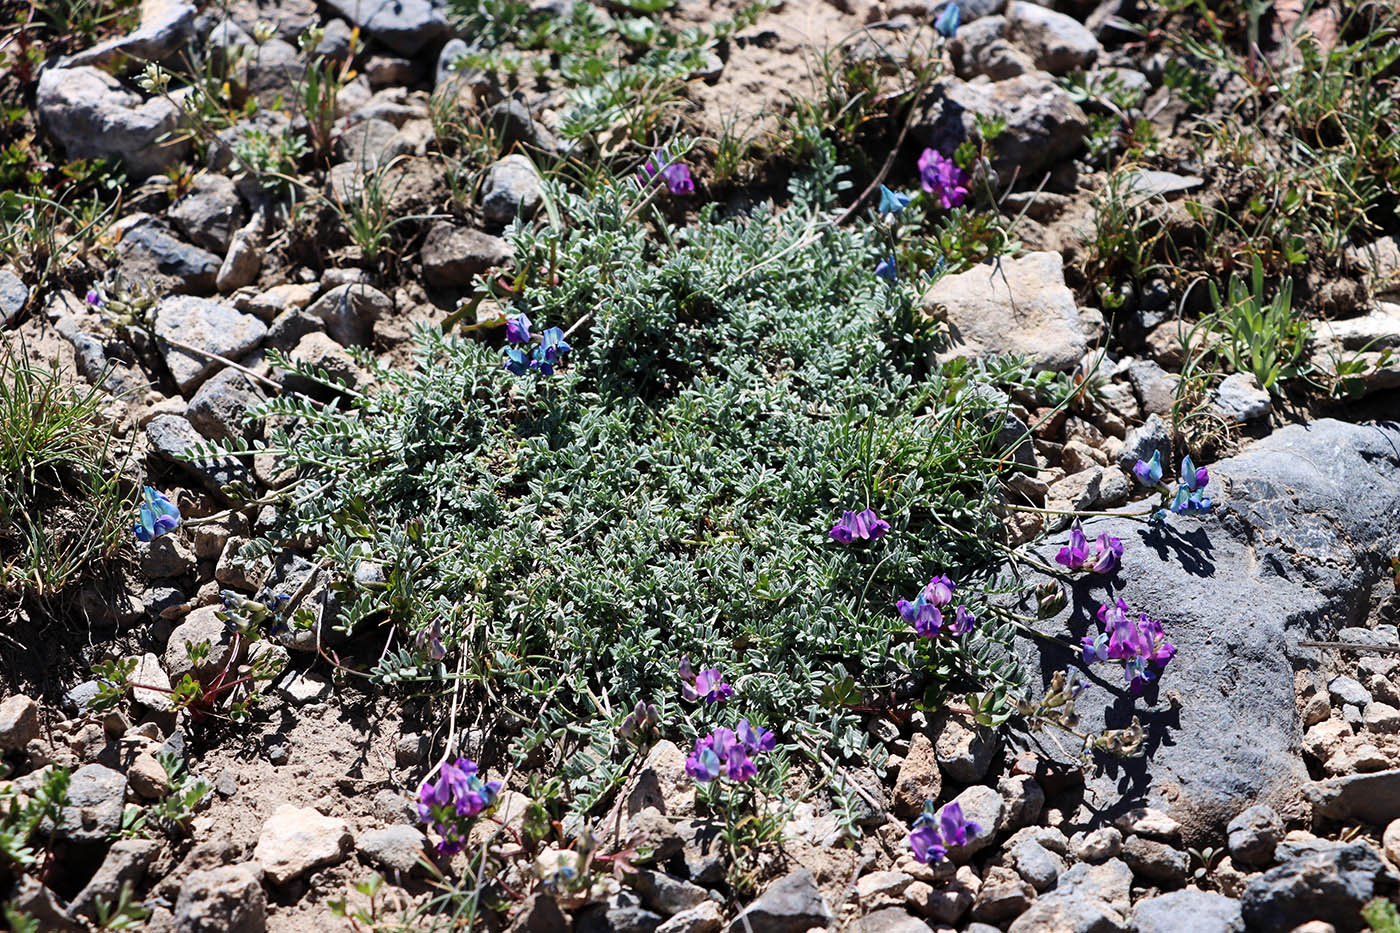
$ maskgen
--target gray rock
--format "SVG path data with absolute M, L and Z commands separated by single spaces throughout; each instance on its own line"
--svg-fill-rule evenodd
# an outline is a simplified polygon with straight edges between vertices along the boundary
M 122 773 L 100 764 L 88 764 L 72 772 L 68 793 L 68 805 L 63 808 L 54 835 L 55 839 L 79 845 L 105 844 L 120 828 L 127 779 Z M 40 833 L 47 834 L 52 828 L 52 822 L 46 819 L 40 827 Z
M 926 311 L 944 316 L 948 326 L 948 347 L 938 355 L 941 361 L 964 357 L 985 358 L 996 354 L 1013 353 L 1027 355 L 1035 370 L 1068 371 L 1078 364 L 1086 349 L 1086 337 L 1080 328 L 1075 298 L 1064 282 L 1062 258 L 1058 252 L 1034 252 L 1013 259 L 1003 258 L 998 266 L 980 265 L 961 273 L 944 276 L 926 291 L 921 300 Z
M 78 894 L 74 896 L 69 906 L 70 915 L 95 919 L 97 899 L 101 898 L 109 906 L 116 903 L 123 884 L 139 885 L 147 867 L 161 848 L 161 844 L 157 840 L 143 839 L 123 839 L 116 842 L 111 846 L 98 870 Z
M 1235 373 L 1225 378 L 1217 388 L 1214 403 L 1215 410 L 1228 420 L 1240 424 L 1267 417 L 1271 411 L 1271 400 L 1269 394 L 1261 388 L 1256 377 L 1250 373 Z
M 417 822 L 417 813 L 413 802 L 401 794 L 389 789 L 383 789 L 376 793 L 372 802 L 372 812 L 376 819 L 389 824 L 401 823 L 410 825 Z
M 1098 865 L 1080 864 L 1072 866 L 1061 875 L 1054 890 L 1044 895 L 1043 899 L 1066 899 L 1099 901 L 1126 917 L 1129 908 L 1132 872 L 1125 862 L 1115 858 Z
M 732 933 L 741 933 L 750 929 L 770 931 L 768 933 L 804 933 L 812 927 L 824 927 L 832 923 L 834 918 L 830 908 L 821 893 L 811 872 L 803 867 L 774 882 L 732 922 L 729 928 Z
M 65 693 L 63 699 L 63 706 L 66 712 L 76 716 L 84 715 L 90 711 L 100 692 L 100 684 L 94 680 L 79 683 Z
M 387 295 L 366 284 L 351 283 L 332 288 L 319 298 L 307 309 L 307 313 L 323 322 L 331 338 L 345 346 L 367 346 L 372 342 L 374 321 L 393 313 L 393 302 Z
M 971 916 L 976 920 L 991 923 L 1002 923 L 1023 913 L 1035 898 L 1035 890 L 1009 869 L 995 866 L 989 868 L 972 906 Z
M 1008 5 L 1006 18 L 1008 38 L 1029 53 L 1037 68 L 1056 75 L 1087 67 L 1095 61 L 1101 52 L 1099 42 L 1087 28 L 1071 16 L 1029 2 L 1013 2 Z
M 355 122 L 342 132 L 336 144 L 340 159 L 355 166 L 356 171 L 362 174 L 373 172 L 377 167 L 388 162 L 396 156 L 409 153 L 411 149 L 399 135 L 398 127 L 388 121 L 373 118 Z
M 1066 868 L 1064 861 L 1035 841 L 1027 839 L 1014 846 L 1009 853 L 1010 864 L 1021 878 L 1033 886 L 1038 892 L 1042 892 L 1053 885 Z
M 13 891 L 9 892 L 5 907 L 19 911 L 38 924 L 37 928 L 45 933 L 84 933 L 89 928 L 72 920 L 67 913 L 61 901 L 53 891 L 33 877 L 21 875 Z
M 1359 909 L 1378 892 L 1394 889 L 1394 880 L 1378 853 L 1365 843 L 1355 843 L 1292 860 L 1248 881 L 1243 894 L 1243 916 L 1250 929 L 1287 930 L 1307 921 L 1325 918 L 1341 931 L 1355 931 L 1364 926 Z
M 261 868 L 255 863 L 245 863 L 189 873 L 181 884 L 175 910 L 175 933 L 262 933 L 266 928 L 266 897 L 261 882 Z
M 185 418 L 177 415 L 158 415 L 146 425 L 146 436 L 154 453 L 179 466 L 188 473 L 201 481 L 206 488 L 224 498 L 223 486 L 235 483 L 252 484 L 252 474 L 246 464 L 234 458 L 186 460 L 182 459 L 194 446 L 203 442 L 203 438 Z
M 263 397 L 251 379 L 238 370 L 224 369 L 202 385 L 191 398 L 186 408 L 186 418 L 201 435 L 212 440 L 226 440 L 236 438 L 250 438 L 260 431 L 260 422 L 247 422 L 246 417 L 249 409 L 263 401 Z
M 227 625 L 216 616 L 217 606 L 204 606 L 191 611 L 182 623 L 173 630 L 162 658 L 163 667 L 176 683 L 187 674 L 192 674 L 199 680 L 206 683 L 218 674 L 230 660 L 232 641 Z M 188 646 L 202 644 L 208 645 L 208 652 L 197 667 L 190 658 Z
M 1170 816 L 1160 810 L 1148 807 L 1135 807 L 1119 815 L 1115 820 L 1115 826 L 1125 834 L 1133 834 L 1168 842 L 1178 842 L 1181 836 L 1181 824 Z
M 293 704 L 300 705 L 325 699 L 334 691 L 330 682 L 315 672 L 290 673 L 278 687 L 278 691 Z
M 441 88 L 457 74 L 455 67 L 457 61 L 470 52 L 470 48 L 463 39 L 455 37 L 448 40 L 441 49 L 434 72 L 434 89 Z
M 1383 827 L 1400 816 L 1400 768 L 1363 774 L 1346 775 L 1304 784 L 1301 793 L 1311 804 L 1314 818 L 1333 821 L 1358 820 Z
M 1130 471 L 1138 461 L 1149 462 L 1154 451 L 1160 451 L 1164 477 L 1171 471 L 1171 438 L 1169 425 L 1156 413 L 1150 415 L 1142 425 L 1128 432 L 1118 459 L 1118 464 L 1124 471 Z
M 1031 775 L 1014 775 L 999 779 L 997 788 L 1004 801 L 1004 825 L 1008 830 L 1033 824 L 1038 820 L 1046 799 L 1044 791 Z
M 27 304 L 30 296 L 30 290 L 19 277 L 10 268 L 0 268 L 0 327 L 6 326 L 16 320 Z
M 1033 178 L 1079 150 L 1088 128 L 1088 118 L 1070 96 L 1047 74 L 1035 72 L 985 84 L 964 82 L 954 78 L 937 83 L 912 128 L 916 140 L 949 156 L 966 140 L 976 138 L 976 114 L 1002 118 L 1007 129 L 992 142 L 992 166 L 1001 179 L 1010 179 L 1014 172 L 1019 179 Z
M 39 706 L 33 699 L 23 694 L 17 694 L 9 697 L 0 704 L 0 750 L 13 751 L 23 750 L 31 740 L 39 737 L 40 731 Z
M 260 216 L 235 232 L 216 276 L 216 287 L 220 293 L 226 294 L 253 283 L 257 278 L 263 260 L 263 223 Z
M 528 219 L 539 206 L 542 194 L 540 175 L 532 162 L 525 156 L 517 153 L 506 156 L 492 164 L 487 174 L 482 197 L 482 210 L 485 217 L 493 223 L 505 224 L 519 216 Z
M 121 158 L 134 178 L 139 180 L 166 169 L 180 160 L 188 150 L 188 143 L 157 143 L 160 139 L 177 128 L 180 116 L 177 106 L 161 96 L 144 101 L 136 94 L 125 89 L 115 78 L 90 65 L 71 68 L 46 68 L 40 75 L 36 98 L 40 119 L 45 129 L 62 144 L 69 158 Z
M 241 226 L 245 218 L 243 203 L 232 181 L 224 176 L 210 172 L 202 172 L 197 176 L 186 193 L 169 208 L 167 216 L 179 231 L 192 242 L 204 249 L 216 254 L 225 254 L 235 230 Z
M 208 251 L 184 242 L 174 235 L 161 223 L 152 219 L 138 218 L 124 228 L 116 249 L 124 274 L 156 283 L 173 293 L 207 293 L 213 289 L 221 261 L 220 257 Z
M 163 299 L 158 306 L 154 331 L 162 341 L 175 341 L 203 352 L 191 352 L 167 342 L 161 343 L 166 363 L 182 393 L 189 393 L 224 366 L 207 353 L 234 360 L 241 358 L 259 345 L 267 331 L 266 325 L 251 315 L 243 314 L 220 302 L 186 296 L 177 296 Z
M 322 320 L 310 314 L 304 309 L 293 308 L 279 314 L 271 323 L 264 341 L 265 346 L 288 352 L 296 348 L 302 339 L 312 333 L 324 333 L 325 325 Z
M 1328 691 L 1335 704 L 1350 704 L 1360 707 L 1364 707 L 1372 701 L 1372 697 L 1360 683 L 1351 677 L 1343 676 L 1336 676 L 1328 684 Z
M 1034 71 L 1036 66 L 1030 55 L 1010 42 L 1006 36 L 1006 17 L 998 15 L 982 18 L 960 29 L 948 44 L 958 77 L 968 80 L 983 74 L 995 82 Z
M 415 870 L 426 844 L 426 837 L 412 825 L 395 825 L 385 828 L 372 830 L 362 833 L 356 840 L 357 851 L 373 865 L 406 875 Z
M 569 930 L 571 920 L 562 912 L 554 899 L 545 893 L 538 893 L 528 896 L 516 912 L 506 933 L 554 933 L 554 931 Z
M 1183 824 L 1183 840 L 1188 846 L 1217 845 L 1225 825 L 1244 807 L 1263 802 L 1283 811 L 1299 804 L 1299 789 L 1307 780 L 1294 688 L 1295 653 L 1311 651 L 1291 646 L 1299 639 L 1329 639 L 1341 621 L 1360 616 L 1380 568 L 1400 547 L 1400 429 L 1320 420 L 1309 425 L 1284 427 L 1234 457 L 1210 465 L 1214 510 L 1205 516 L 1171 516 L 1158 532 L 1116 517 L 1086 521 L 1085 533 L 1091 540 L 1104 531 L 1126 541 L 1125 573 L 1114 595 L 1159 619 L 1179 651 L 1160 678 L 1134 706 L 1143 722 L 1147 760 L 1118 767 L 1117 775 L 1088 775 L 1087 793 L 1111 801 L 1108 817 L 1139 802 L 1155 806 Z M 1127 725 L 1126 688 L 1116 672 L 1094 668 L 1104 688 L 1081 694 L 1076 707 L 1083 730 Z M 1074 583 L 1069 608 L 1041 630 L 1078 639 L 1099 627 L 1093 614 L 1104 597 L 1094 580 Z M 1048 672 L 1079 661 L 1054 648 L 1017 646 L 1033 669 Z M 1036 749 L 1047 759 L 1065 761 L 1065 756 L 1048 737 Z M 1180 707 L 1165 708 L 1168 690 L 1182 694 Z M 1125 774 L 1132 777 L 1135 801 L 1121 793 Z M 1054 560 L 1052 545 L 1038 551 L 1041 560 Z
M 78 319 L 73 316 L 65 316 L 57 321 L 54 328 L 72 344 L 77 368 L 87 382 L 103 389 L 118 398 L 136 401 L 144 397 L 150 383 L 132 362 L 133 356 L 125 344 L 112 340 L 104 340 L 95 335 L 82 331 Z
M 1142 199 L 1165 196 L 1190 190 L 1204 184 L 1204 179 L 1197 176 L 1185 176 L 1170 172 L 1151 170 L 1135 170 L 1124 173 L 1122 191 L 1124 195 Z M 1127 69 L 1114 69 L 1114 73 L 1122 74 Z
M 1190 873 L 1190 859 L 1186 853 L 1160 841 L 1134 835 L 1124 841 L 1121 857 L 1136 874 L 1151 881 L 1174 886 L 1184 884 Z
M 194 36 L 196 10 L 194 6 L 181 0 L 158 0 L 142 4 L 140 25 L 132 33 L 105 40 L 89 48 L 61 59 L 57 66 L 63 68 L 104 64 L 119 56 L 141 61 L 161 61 L 179 49 Z
M 272 38 L 248 52 L 246 63 L 247 89 L 251 97 L 255 99 L 264 107 L 272 107 L 280 97 L 284 101 L 295 100 L 305 76 L 306 64 L 296 47 L 289 42 L 278 38 Z
M 1152 360 L 1134 360 L 1128 368 L 1127 375 L 1139 399 L 1143 411 L 1169 418 L 1176 399 L 1176 392 L 1179 381 L 1178 377 L 1167 373 L 1162 367 Z M 1168 472 L 1166 460 L 1164 462 L 1164 473 Z
M 1230 856 L 1234 863 L 1242 865 L 1267 865 L 1273 860 L 1276 846 L 1284 836 L 1285 828 L 1282 818 L 1272 807 L 1262 804 L 1247 808 L 1230 821 L 1227 827 Z
M 1123 839 L 1121 831 L 1113 827 L 1102 827 L 1088 834 L 1076 847 L 1075 854 L 1080 861 L 1093 863 L 1115 858 L 1121 852 Z
M 1139 901 L 1134 907 L 1133 920 L 1136 933 L 1243 933 L 1245 927 L 1240 902 L 1230 897 L 1193 889 L 1187 889 Z
M 978 726 L 962 714 L 939 714 L 931 727 L 936 758 L 943 773 L 949 778 L 960 783 L 971 784 L 981 780 L 986 774 L 997 748 L 997 734 L 992 730 Z
M 659 871 L 640 871 L 632 885 L 646 907 L 668 917 L 698 906 L 711 898 L 709 892 L 700 886 L 686 882 Z
M 609 897 L 605 903 L 586 907 L 577 913 L 574 926 L 575 933 L 654 933 L 665 918 L 642 907 L 638 897 L 630 891 L 623 889 Z
M 399 0 L 393 3 L 386 3 L 381 0 L 329 0 L 328 6 L 352 24 L 360 28 L 400 55 L 412 57 L 424 46 L 448 33 L 448 24 L 442 8 L 430 0 Z
M 469 228 L 460 227 L 448 222 L 436 222 L 429 228 L 420 251 L 424 279 L 429 285 L 437 287 L 467 287 L 475 277 L 493 267 L 506 263 L 512 256 L 511 246 L 504 240 Z
M 137 543 L 137 552 L 143 573 L 151 580 L 158 580 L 184 576 L 195 568 L 195 557 L 192 550 L 178 534 L 166 534 L 148 543 Z
M 1008 933 L 1127 933 L 1130 927 L 1121 914 L 1100 901 L 1054 898 L 1042 896 L 1030 905 L 1029 909 L 1014 920 L 1008 928 Z
M 543 126 L 533 119 L 528 108 L 518 100 L 508 99 L 489 107 L 482 122 L 496 134 L 502 151 L 508 151 L 519 143 L 535 149 L 554 150 L 557 146 L 552 134 Z
M 890 907 L 870 912 L 860 920 L 859 933 L 932 933 L 932 928 L 922 921 L 912 916 L 902 907 Z
M 250 117 L 220 131 L 210 141 L 207 157 L 208 167 L 214 171 L 246 171 L 237 156 L 236 151 L 240 144 L 256 134 L 262 134 L 269 138 L 280 138 L 291 130 L 291 121 L 286 115 L 270 108 L 261 108 Z
M 957 863 L 964 863 L 977 853 L 990 846 L 999 830 L 1003 814 L 1003 804 L 1001 795 L 991 788 L 983 785 L 972 785 L 956 796 L 953 801 L 958 803 L 966 819 L 977 824 L 977 832 L 968 832 L 966 844 L 948 849 L 948 858 Z

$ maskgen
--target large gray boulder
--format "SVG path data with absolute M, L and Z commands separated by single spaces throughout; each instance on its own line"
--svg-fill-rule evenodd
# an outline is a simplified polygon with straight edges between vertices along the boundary
M 442 6 L 427 0 L 329 0 L 328 5 L 336 12 L 400 55 L 413 56 L 430 42 L 443 36 L 448 32 L 448 24 Z
M 1089 800 L 1109 802 L 1104 819 L 1146 802 L 1179 820 L 1187 845 L 1210 844 L 1241 809 L 1265 802 L 1284 813 L 1298 813 L 1308 775 L 1301 754 L 1303 728 L 1295 705 L 1294 669 L 1319 666 L 1319 650 L 1299 642 L 1328 639 L 1352 620 L 1365 618 L 1371 590 L 1400 544 L 1400 431 L 1389 425 L 1357 425 L 1326 420 L 1284 428 L 1234 457 L 1212 464 L 1209 490 L 1216 503 L 1210 514 L 1172 515 L 1156 529 L 1129 518 L 1102 518 L 1084 522 L 1090 541 L 1104 530 L 1126 544 L 1120 571 L 1109 580 L 1093 575 L 1075 580 L 1066 611 L 1037 627 L 1074 643 L 1101 630 L 1095 615 L 1100 604 L 1119 595 L 1133 608 L 1158 619 L 1179 651 L 1159 679 L 1136 698 L 1127 689 L 1120 666 L 1099 664 L 1085 672 L 1093 687 L 1078 698 L 1082 729 L 1124 728 L 1136 712 L 1146 733 L 1146 757 L 1123 761 L 1101 758 L 1103 769 L 1087 777 Z M 1058 668 L 1081 666 L 1078 654 L 1025 641 L 1019 646 L 1038 691 Z M 1043 755 L 1066 760 L 1063 737 L 1038 742 Z M 1051 536 L 1040 556 L 1050 562 L 1066 536 Z
M 166 138 L 177 128 L 181 116 L 175 104 L 162 96 L 144 100 L 137 94 L 124 88 L 116 79 L 95 67 L 82 66 L 71 68 L 48 68 L 40 75 L 36 100 L 42 125 L 64 148 L 68 158 L 121 158 L 134 178 L 142 179 L 165 169 L 179 161 L 188 149 L 188 141 L 175 142 Z

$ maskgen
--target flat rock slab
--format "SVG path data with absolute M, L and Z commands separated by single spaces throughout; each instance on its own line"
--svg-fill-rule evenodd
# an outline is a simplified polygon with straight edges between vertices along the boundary
M 1086 337 L 1080 326 L 1076 302 L 1063 277 L 1063 260 L 1058 252 L 1042 251 L 1012 259 L 1003 257 L 998 264 L 981 264 L 965 272 L 941 278 L 925 292 L 921 302 L 926 310 L 945 315 L 949 331 L 949 346 L 939 354 L 940 361 L 966 357 L 983 358 L 998 354 L 1016 353 L 1028 357 L 1035 370 L 1066 371 L 1078 364 L 1087 347 Z
M 1097 755 L 1100 771 L 1086 775 L 1086 808 L 1097 822 L 1146 802 L 1180 821 L 1187 846 L 1220 836 L 1231 817 L 1251 805 L 1265 802 L 1285 813 L 1298 812 L 1309 777 L 1301 756 L 1302 726 L 1295 704 L 1294 669 L 1319 666 L 1318 650 L 1298 642 L 1333 638 L 1339 629 L 1365 617 L 1371 592 L 1400 543 L 1400 428 L 1325 420 L 1280 430 L 1237 456 L 1211 465 L 1210 489 L 1217 507 L 1207 515 L 1171 515 L 1159 529 L 1128 518 L 1100 518 L 1083 524 L 1090 541 L 1106 531 L 1127 545 L 1119 572 L 1111 578 L 1078 578 L 1070 589 L 1068 609 L 1037 627 L 1074 643 L 1101 630 L 1095 614 L 1101 603 L 1121 596 L 1130 606 L 1160 620 L 1179 651 L 1160 678 L 1136 698 L 1128 691 L 1119 665 L 1099 664 L 1084 672 L 1091 685 L 1076 704 L 1084 731 L 1124 728 L 1136 712 L 1145 728 L 1147 757 L 1124 761 Z M 1080 667 L 1078 654 L 1023 641 L 1018 646 L 1036 693 L 1059 668 Z M 1061 733 L 1036 738 L 1042 755 L 1070 761 L 1079 748 Z M 1053 535 L 1041 550 L 1041 559 L 1049 561 L 1068 535 Z
M 258 346 L 267 332 L 267 326 L 254 316 L 242 313 L 220 302 L 188 296 L 174 296 L 161 301 L 156 315 L 155 334 L 161 339 L 165 361 L 181 392 L 188 395 L 225 364 L 207 354 L 213 354 L 223 358 L 237 360 Z M 204 352 L 191 352 L 164 341 L 176 341 Z
M 1400 817 L 1400 769 L 1336 777 L 1303 785 L 1302 792 L 1311 804 L 1315 818 L 1337 821 L 1360 820 L 1383 828 Z

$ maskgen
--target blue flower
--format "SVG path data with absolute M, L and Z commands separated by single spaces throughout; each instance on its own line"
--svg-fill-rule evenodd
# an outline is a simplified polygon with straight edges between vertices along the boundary
M 897 281 L 897 270 L 894 256 L 892 254 L 885 259 L 880 261 L 875 268 L 875 275 L 889 282 L 893 283 Z
M 181 516 L 177 507 L 162 493 L 149 486 L 143 488 L 144 503 L 140 508 L 139 523 L 132 528 L 138 541 L 147 542 L 173 531 L 180 526 Z
M 531 322 L 527 315 L 523 313 L 506 317 L 506 329 L 507 341 L 512 344 L 525 344 L 530 342 L 532 338 L 531 329 Z
M 1188 454 L 1183 458 L 1180 473 L 1180 483 L 1171 506 L 1171 510 L 1180 514 L 1190 510 L 1208 511 L 1213 503 L 1204 495 L 1203 488 L 1209 484 L 1209 474 L 1205 467 L 1197 468 Z
M 936 20 L 934 24 L 936 30 L 946 38 L 953 38 L 960 24 L 960 10 L 958 4 L 949 0 L 942 13 Z
M 526 355 L 524 351 L 515 347 L 511 347 L 506 350 L 506 360 L 503 365 L 505 369 L 518 376 L 523 375 L 529 367 Z
M 911 200 L 909 196 L 892 190 L 881 184 L 879 212 L 889 214 L 897 214 L 907 207 Z
M 543 332 L 540 346 L 534 350 L 530 364 L 530 368 L 539 370 L 544 376 L 553 376 L 554 366 L 561 358 L 565 354 L 571 351 L 571 346 L 565 341 L 562 329 L 556 326 L 547 329 Z

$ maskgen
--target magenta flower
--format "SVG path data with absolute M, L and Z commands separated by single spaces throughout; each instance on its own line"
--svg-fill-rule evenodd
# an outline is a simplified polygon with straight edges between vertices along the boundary
M 949 627 L 952 634 L 959 636 L 969 633 L 975 628 L 976 620 L 972 612 L 963 605 L 958 605 L 956 611 L 955 622 Z
M 929 148 L 924 150 L 918 161 L 922 189 L 937 198 L 943 208 L 949 209 L 961 206 L 965 201 L 969 192 L 968 184 L 969 176 L 950 159 L 945 157 L 936 150 Z
M 697 674 L 693 673 L 688 657 L 683 657 L 679 666 L 679 674 L 682 680 L 681 691 L 684 698 L 693 701 L 703 698 L 707 704 L 715 704 L 733 696 L 733 687 L 724 681 L 718 668 L 704 669 Z
M 1120 660 L 1125 662 L 1125 678 L 1133 692 L 1140 692 L 1145 683 L 1154 680 L 1176 653 L 1176 648 L 1166 637 L 1160 623 L 1140 611 L 1138 621 L 1129 620 L 1129 606 L 1120 598 L 1113 604 L 1100 605 L 1097 616 L 1104 629 L 1102 633 L 1092 638 L 1085 636 L 1081 642 L 1083 661 L 1087 664 L 1108 660 Z
M 682 163 L 666 159 L 663 153 L 659 151 L 651 155 L 638 174 L 638 183 L 644 186 L 659 175 L 663 179 L 672 195 L 686 196 L 694 193 L 694 182 L 688 167 Z
M 866 509 L 861 512 L 843 511 L 842 518 L 829 530 L 829 537 L 839 542 L 848 544 L 857 539 L 868 540 L 876 540 L 889 531 L 889 523 L 881 519 L 871 509 Z
M 685 770 L 696 782 L 707 783 L 722 775 L 731 781 L 740 782 L 747 781 L 757 774 L 756 766 L 750 756 L 765 753 L 773 748 L 776 740 L 771 732 L 761 729 L 752 729 L 746 719 L 741 721 L 738 733 L 723 727 L 716 728 L 708 735 L 697 740 L 694 750 L 685 762 Z
M 1097 573 L 1106 574 L 1111 573 L 1118 567 L 1124 548 L 1123 542 L 1119 538 L 1111 537 L 1105 532 L 1100 534 L 1096 542 L 1094 560 L 1089 561 L 1088 542 L 1077 519 L 1071 530 L 1070 544 L 1061 548 L 1054 560 L 1072 571 L 1080 571 L 1085 569 Z
M 929 638 L 937 637 L 943 625 L 943 615 L 940 609 L 925 598 L 924 594 L 920 593 L 913 602 L 903 599 L 897 601 L 897 609 L 904 620 L 913 627 L 917 634 Z
M 1077 571 L 1082 568 L 1088 556 L 1088 542 L 1077 519 L 1071 529 L 1070 543 L 1059 550 L 1055 560 L 1071 571 Z
M 85 300 L 88 305 L 92 307 L 100 307 L 103 303 L 102 297 L 96 289 L 89 289 L 85 296 Z
M 506 333 L 507 341 L 511 344 L 526 344 L 532 341 L 531 327 L 532 322 L 523 312 L 517 315 L 510 315 L 506 317 Z
M 460 757 L 453 763 L 444 763 L 435 782 L 425 782 L 419 789 L 418 813 L 420 820 L 441 837 L 437 848 L 446 854 L 461 851 L 470 829 L 470 821 L 494 806 L 502 786 L 500 781 L 483 782 L 478 774 L 478 767 L 474 762 Z
M 1115 571 L 1119 565 L 1124 548 L 1122 540 L 1116 537 L 1111 537 L 1104 531 L 1098 538 L 1095 545 L 1096 551 L 1095 558 L 1088 568 L 1093 572 L 1103 574 L 1109 574 Z
M 926 600 L 939 607 L 946 605 L 952 601 L 955 585 L 946 575 L 940 575 L 931 579 L 923 591 L 923 595 Z

